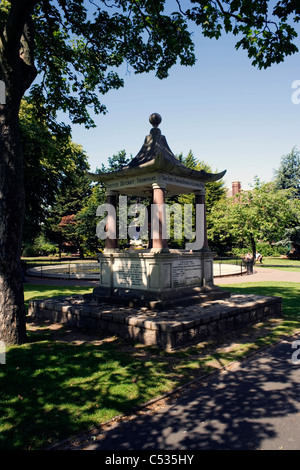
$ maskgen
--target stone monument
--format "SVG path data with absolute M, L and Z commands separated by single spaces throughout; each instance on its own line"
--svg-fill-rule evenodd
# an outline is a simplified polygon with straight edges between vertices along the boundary
M 93 294 L 68 296 L 63 298 L 40 300 L 32 300 L 29 305 L 29 317 L 66 324 L 70 327 L 86 329 L 133 340 L 146 345 L 155 345 L 166 350 L 172 350 L 200 342 L 217 334 L 222 334 L 281 313 L 281 298 L 241 294 L 230 294 L 215 286 L 213 276 L 213 260 L 215 253 L 209 250 L 207 242 L 205 210 L 205 183 L 219 180 L 226 172 L 212 174 L 187 168 L 173 154 L 159 128 L 161 117 L 156 113 L 149 117 L 153 127 L 136 157 L 122 170 L 109 173 L 89 174 L 91 180 L 105 183 L 107 190 L 107 204 L 97 210 L 99 216 L 107 215 L 98 225 L 98 233 L 105 234 L 105 250 L 99 256 L 99 284 L 94 290 Z M 186 244 L 186 250 L 173 250 L 168 248 L 166 196 L 195 193 L 196 242 Z M 148 245 L 146 249 L 120 251 L 117 240 L 127 236 L 127 228 L 117 223 L 117 213 L 120 220 L 127 211 L 127 203 L 117 209 L 118 199 L 124 202 L 129 195 L 152 198 L 148 213 L 139 227 L 144 237 L 148 234 Z M 130 231 L 132 238 L 136 238 L 137 228 L 135 223 Z
M 215 253 L 208 248 L 205 209 L 205 183 L 216 181 L 222 178 L 227 170 L 213 174 L 188 168 L 173 154 L 159 128 L 162 118 L 155 112 L 149 118 L 152 128 L 137 156 L 126 166 L 120 170 L 108 173 L 88 174 L 90 179 L 105 184 L 107 192 L 107 210 L 112 209 L 105 220 L 106 227 L 104 252 L 99 255 L 100 278 L 99 286 L 94 289 L 94 294 L 103 297 L 129 299 L 143 302 L 147 305 L 166 305 L 167 301 L 177 301 L 196 296 L 224 297 L 226 293 L 220 291 L 213 283 L 213 260 Z M 145 232 L 149 226 L 148 240 L 148 249 L 120 251 L 118 244 L 118 227 L 120 232 L 117 215 L 118 198 L 127 196 L 149 197 L 151 201 L 147 218 L 139 229 Z M 166 196 L 195 193 L 195 242 L 186 244 L 186 250 L 173 250 L 168 248 L 167 231 L 167 213 Z

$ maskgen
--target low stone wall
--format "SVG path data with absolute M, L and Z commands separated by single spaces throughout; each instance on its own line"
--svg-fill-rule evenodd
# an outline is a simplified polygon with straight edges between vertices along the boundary
M 252 323 L 258 322 L 268 317 L 275 317 L 281 315 L 281 298 L 238 294 L 226 299 L 216 300 L 188 306 L 180 306 L 172 308 L 167 311 L 154 311 L 144 307 L 133 308 L 105 303 L 83 296 L 76 296 L 43 300 L 34 300 L 29 303 L 29 315 L 34 318 L 67 324 L 69 327 L 98 330 L 107 334 L 128 338 L 146 345 L 155 345 L 170 351 L 203 341 L 212 336 L 224 333 Z

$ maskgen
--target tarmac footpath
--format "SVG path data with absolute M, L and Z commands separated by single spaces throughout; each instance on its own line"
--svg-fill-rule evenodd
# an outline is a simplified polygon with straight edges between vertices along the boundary
M 241 364 L 235 363 L 230 370 L 224 370 L 201 382 L 196 386 L 191 388 L 167 405 L 144 414 L 134 416 L 113 425 L 104 432 L 91 436 L 89 441 L 79 443 L 74 447 L 78 450 L 132 451 L 137 450 L 189 451 L 210 450 L 300 450 L 300 363 L 300 335 L 283 341 L 255 355 L 249 360 Z M 71 445 L 63 449 L 72 449 Z
M 214 284 L 219 285 L 236 283 L 255 282 L 259 282 L 264 281 L 268 282 L 272 281 L 285 282 L 300 282 L 300 271 L 285 271 L 269 268 L 265 268 L 254 266 L 253 270 L 254 270 L 253 274 L 234 275 L 216 276 L 214 279 Z M 26 282 L 32 284 L 60 286 L 75 286 L 73 285 L 82 286 L 96 287 L 99 285 L 99 281 L 95 280 L 75 279 L 55 279 L 47 277 L 42 277 L 26 276 Z
M 292 271 L 276 269 L 259 267 L 255 265 L 253 268 L 253 274 L 246 275 L 248 274 L 230 276 L 216 277 L 214 280 L 215 284 L 218 285 L 238 283 L 255 282 L 300 282 L 300 271 Z

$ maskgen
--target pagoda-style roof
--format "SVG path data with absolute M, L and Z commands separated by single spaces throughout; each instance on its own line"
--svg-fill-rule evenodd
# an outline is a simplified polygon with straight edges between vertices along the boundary
M 165 138 L 158 127 L 161 121 L 160 115 L 156 113 L 150 116 L 149 120 L 153 127 L 150 132 L 150 135 L 146 136 L 143 146 L 135 158 L 132 159 L 129 164 L 125 166 L 120 170 L 107 173 L 96 173 L 98 174 L 88 173 L 90 180 L 106 183 L 105 182 L 122 178 L 140 176 L 151 173 L 166 173 L 170 175 L 185 177 L 195 180 L 202 183 L 213 182 L 222 178 L 225 174 L 226 170 L 215 174 L 209 173 L 203 170 L 198 171 L 185 166 L 171 151 Z

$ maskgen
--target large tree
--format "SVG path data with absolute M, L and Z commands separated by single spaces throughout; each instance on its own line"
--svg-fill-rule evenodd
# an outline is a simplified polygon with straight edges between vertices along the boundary
M 77 223 L 76 228 L 77 235 L 83 240 L 83 249 L 91 254 L 99 253 L 99 249 L 104 248 L 104 244 L 99 239 L 96 234 L 96 227 L 99 220 L 96 214 L 96 210 L 99 205 L 106 203 L 106 194 L 105 185 L 102 183 L 93 184 L 91 196 L 86 200 L 84 205 L 80 211 L 76 215 L 75 219 Z M 108 165 L 101 164 L 101 170 L 97 169 L 96 172 L 110 172 L 119 170 L 129 163 L 133 156 L 127 157 L 125 149 L 120 151 L 111 157 L 108 157 Z M 137 198 L 132 196 L 130 199 L 130 203 Z
M 78 231 L 78 224 L 76 220 L 76 215 L 80 212 L 87 202 L 92 192 L 92 185 L 86 174 L 88 167 L 85 157 L 80 146 L 76 144 L 72 144 L 74 156 L 74 165 L 71 171 L 66 174 L 59 187 L 54 201 L 48 212 L 48 216 L 45 222 L 43 229 L 46 239 L 58 245 L 60 255 L 64 245 L 70 244 L 74 248 L 79 251 L 81 259 L 84 257 L 83 248 L 83 240 L 80 231 Z
M 57 201 L 58 196 L 65 192 L 64 205 L 64 215 L 73 213 L 69 205 L 73 205 L 74 198 L 78 200 L 82 194 L 82 190 L 86 185 L 87 178 L 82 175 L 88 168 L 88 158 L 83 149 L 80 145 L 73 143 L 69 135 L 59 133 L 51 131 L 46 124 L 35 115 L 34 106 L 23 99 L 19 115 L 24 157 L 25 216 L 23 234 L 23 246 L 30 245 L 40 235 L 41 229 Z M 72 195 L 70 191 L 74 192 L 76 187 L 76 194 Z M 67 188 L 70 188 L 68 193 Z
M 161 79 L 166 76 L 169 68 L 180 58 L 181 63 L 186 65 L 194 63 L 193 45 L 181 15 L 163 15 L 160 2 L 146 2 L 114 1 L 108 6 L 107 2 L 76 0 L 39 1 L 35 0 L 2 0 L 0 8 L 0 64 L 1 76 L 6 88 L 6 104 L 0 106 L 0 292 L 0 338 L 7 343 L 23 343 L 26 339 L 25 314 L 20 260 L 24 207 L 23 152 L 18 118 L 21 99 L 38 75 L 38 80 L 31 90 L 29 96 L 41 118 L 47 120 L 48 124 L 58 132 L 63 126 L 56 125 L 57 110 L 68 112 L 72 122 L 94 125 L 86 109 L 92 105 L 97 113 L 106 111 L 99 97 L 110 89 L 122 86 L 123 82 L 114 70 L 125 60 L 138 72 L 154 70 Z M 147 20 L 141 7 L 145 2 L 150 16 Z
M 182 65 L 192 65 L 195 60 L 191 35 L 187 28 L 188 21 L 192 20 L 202 28 L 204 35 L 218 38 L 223 30 L 241 36 L 238 45 L 247 49 L 255 64 L 261 67 L 283 60 L 286 55 L 296 52 L 297 48 L 293 43 L 296 34 L 295 30 L 288 22 L 289 17 L 293 21 L 299 21 L 299 5 L 295 0 L 282 0 L 274 4 L 272 11 L 268 8 L 271 2 L 242 0 L 223 1 L 219 0 L 174 2 L 175 13 L 170 13 L 169 2 L 159 0 L 2 0 L 0 7 L 0 64 L 1 76 L 6 88 L 6 104 L 0 105 L 0 288 L 0 338 L 8 343 L 19 343 L 26 340 L 25 316 L 21 272 L 19 263 L 24 209 L 23 155 L 18 118 L 20 103 L 25 92 L 31 87 L 30 97 L 41 117 L 46 119 L 53 128 L 59 129 L 56 120 L 58 110 L 68 112 L 72 122 L 93 125 L 87 109 L 91 105 L 97 113 L 107 111 L 99 98 L 110 89 L 121 87 L 124 83 L 115 71 L 124 61 L 138 73 L 154 70 L 159 78 L 166 78 L 170 67 L 179 60 Z M 31 86 L 37 76 L 36 84 Z
M 278 190 L 273 183 L 262 183 L 257 179 L 255 182 L 255 188 L 249 191 L 243 191 L 238 195 L 232 198 L 222 198 L 214 207 L 213 212 L 209 218 L 209 226 L 208 235 L 213 245 L 231 243 L 238 247 L 251 251 L 254 258 L 256 251 L 256 244 L 258 240 L 262 240 L 271 244 L 278 242 L 285 236 L 287 230 L 295 229 L 300 224 L 300 201 L 291 197 L 293 190 L 285 189 Z
M 294 197 L 300 198 L 300 152 L 295 146 L 290 153 L 286 155 L 282 156 L 280 165 L 278 169 L 279 170 L 275 170 L 275 184 L 278 189 L 287 189 L 291 188 L 294 189 Z

